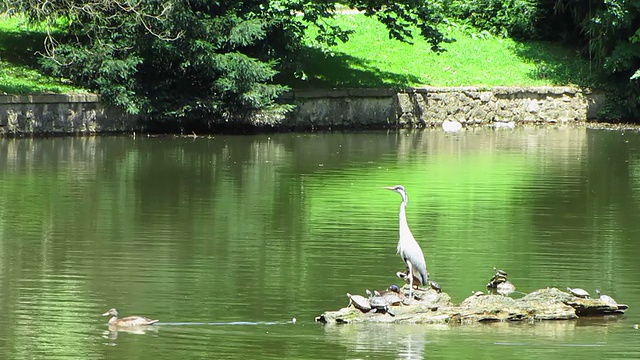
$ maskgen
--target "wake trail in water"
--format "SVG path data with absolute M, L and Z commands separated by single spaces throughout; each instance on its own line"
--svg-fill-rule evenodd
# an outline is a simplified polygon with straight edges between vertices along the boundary
M 268 321 L 262 322 L 239 321 L 229 322 L 159 322 L 154 324 L 154 326 L 249 326 L 272 325 L 280 325 L 295 324 L 295 321 L 291 321 L 273 322 Z

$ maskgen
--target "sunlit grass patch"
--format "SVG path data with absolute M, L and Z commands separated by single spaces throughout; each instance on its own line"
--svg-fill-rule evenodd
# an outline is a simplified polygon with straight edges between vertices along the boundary
M 44 74 L 39 70 L 37 65 L 38 53 L 43 51 L 43 43 L 45 35 L 42 28 L 29 26 L 23 17 L 19 16 L 12 17 L 0 16 L 0 93 L 13 94 L 42 93 L 87 92 L 83 88 L 74 86 L 63 79 L 59 79 Z
M 511 39 L 492 36 L 487 33 L 474 33 L 472 29 L 451 24 L 442 28 L 447 36 L 455 41 L 444 45 L 446 52 L 437 54 L 430 50 L 430 44 L 418 37 L 410 44 L 390 39 L 384 26 L 376 21 L 361 14 L 344 14 L 337 17 L 335 22 L 344 28 L 356 30 L 348 42 L 327 48 L 321 46 L 314 41 L 316 30 L 310 27 L 307 34 L 307 48 L 304 60 L 304 71 L 305 81 L 293 81 L 294 86 L 306 87 L 321 86 L 356 87 L 379 86 L 531 86 L 576 84 L 581 85 L 590 85 L 595 77 L 590 73 L 588 62 L 573 51 L 551 43 L 537 42 L 517 42 Z

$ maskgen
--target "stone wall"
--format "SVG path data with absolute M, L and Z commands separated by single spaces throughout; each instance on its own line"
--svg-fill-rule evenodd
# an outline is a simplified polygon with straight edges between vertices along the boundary
M 0 95 L 0 136 L 7 135 L 17 136 L 24 135 L 86 134 L 91 133 L 123 132 L 133 130 L 137 123 L 137 118 L 125 114 L 118 110 L 107 107 L 100 103 L 99 96 L 92 94 L 40 94 L 36 95 Z
M 297 107 L 283 120 L 284 126 L 307 127 L 351 127 L 366 126 L 415 127 L 434 126 L 440 124 L 445 120 L 456 121 L 466 124 L 490 124 L 494 122 L 543 123 L 582 121 L 596 118 L 605 96 L 573 87 L 496 87 L 492 88 L 462 87 L 440 88 L 425 87 L 401 90 L 381 89 L 364 89 L 293 91 L 283 96 L 283 100 L 293 102 Z
M 445 88 L 424 87 L 401 90 L 385 89 L 299 90 L 282 95 L 281 101 L 295 104 L 296 108 L 286 115 L 279 114 L 257 117 L 255 124 L 280 125 L 285 128 L 303 128 L 422 127 L 439 125 L 445 120 L 457 121 L 466 124 L 489 124 L 502 122 L 529 123 L 547 123 L 581 121 L 596 118 L 605 96 L 572 87 L 495 87 L 490 89 L 473 87 Z M 39 95 L 0 95 L 0 135 L 47 135 L 138 131 L 144 127 L 139 117 L 130 116 L 101 104 L 96 94 L 43 94 Z

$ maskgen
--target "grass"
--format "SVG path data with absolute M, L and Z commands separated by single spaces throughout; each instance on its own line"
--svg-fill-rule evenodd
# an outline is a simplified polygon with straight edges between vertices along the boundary
M 429 44 L 417 37 L 413 45 L 389 39 L 387 31 L 382 24 L 361 14 L 344 14 L 337 17 L 334 21 L 346 29 L 356 30 L 349 42 L 329 48 L 322 47 L 313 41 L 316 34 L 310 28 L 302 55 L 303 75 L 295 78 L 283 76 L 275 79 L 296 88 L 356 87 L 400 87 L 425 85 L 438 86 L 530 86 L 574 84 L 584 86 L 596 85 L 595 75 L 591 74 L 589 63 L 575 52 L 552 43 L 534 42 L 522 42 L 490 36 L 486 33 L 476 33 L 467 27 L 452 25 L 442 27 L 447 36 L 456 39 L 454 43 L 445 44 L 446 52 L 439 54 L 431 53 Z M 40 30 L 26 25 L 22 17 L 7 18 L 0 15 L 0 94 L 85 92 L 82 88 L 74 86 L 64 79 L 58 79 L 42 74 L 38 69 L 36 52 L 42 52 L 44 33 Z
M 44 34 L 41 30 L 28 26 L 22 17 L 6 17 L 0 14 L 0 94 L 66 93 L 87 92 L 83 89 L 72 85 L 64 79 L 60 79 L 45 75 L 39 71 L 36 52 L 43 52 Z
M 454 38 L 455 42 L 444 44 L 447 51 L 441 54 L 431 53 L 429 43 L 416 37 L 413 45 L 389 39 L 388 34 L 383 25 L 372 19 L 360 14 L 337 16 L 336 23 L 347 29 L 352 29 L 357 32 L 351 35 L 349 42 L 325 49 L 312 41 L 316 34 L 312 28 L 308 31 L 303 63 L 305 79 L 290 79 L 291 86 L 298 88 L 323 87 L 369 87 L 390 86 L 395 87 L 429 85 L 435 86 L 519 86 L 565 85 L 572 84 L 587 86 L 595 84 L 595 75 L 590 72 L 590 64 L 575 52 L 552 43 L 536 42 L 521 42 L 492 36 L 487 33 L 474 33 L 472 29 L 454 25 L 443 27 L 447 37 Z

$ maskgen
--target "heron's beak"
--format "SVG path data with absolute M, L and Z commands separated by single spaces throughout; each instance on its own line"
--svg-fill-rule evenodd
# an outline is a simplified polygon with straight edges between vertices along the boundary
M 390 191 L 395 191 L 395 187 L 383 187 L 383 189 L 392 190 Z

